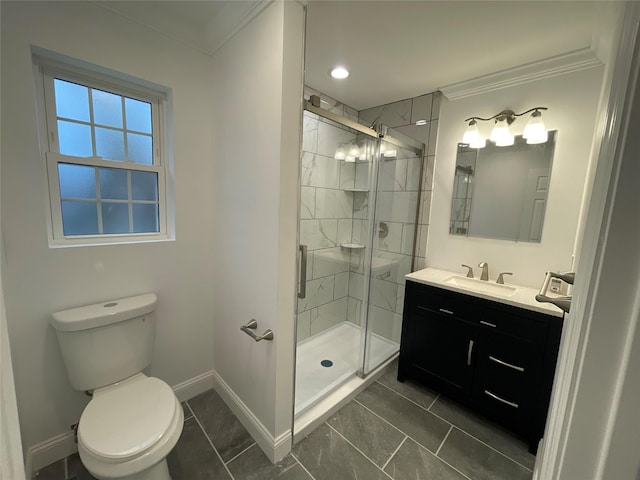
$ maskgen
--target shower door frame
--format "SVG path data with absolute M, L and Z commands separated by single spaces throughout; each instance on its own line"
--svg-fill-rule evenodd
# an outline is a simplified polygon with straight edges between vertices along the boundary
M 369 198 L 371 211 L 369 215 L 368 256 L 367 260 L 364 264 L 365 272 L 365 278 L 369 280 L 362 301 L 363 308 L 361 315 L 364 322 L 362 330 L 363 339 L 358 368 L 356 375 L 361 378 L 366 378 L 365 368 L 366 340 L 368 329 L 369 301 L 371 286 L 371 264 L 373 257 L 373 247 L 376 203 L 377 205 L 377 187 L 380 164 L 380 147 L 382 141 L 386 142 L 398 147 L 415 152 L 421 160 L 418 203 L 420 202 L 420 195 L 422 191 L 423 175 L 425 166 L 424 155 L 425 148 L 424 144 L 408 137 L 404 140 L 395 137 L 389 133 L 390 127 L 383 124 L 379 124 L 369 127 L 315 105 L 307 99 L 303 99 L 303 109 L 310 112 L 373 138 L 377 141 L 375 154 L 374 181 L 375 189 L 369 191 L 375 194 Z M 419 229 L 417 228 L 420 214 L 420 208 L 419 203 L 416 212 L 414 239 L 411 257 L 411 271 L 415 271 L 416 253 L 416 246 Z M 373 196 L 373 206 L 371 203 Z

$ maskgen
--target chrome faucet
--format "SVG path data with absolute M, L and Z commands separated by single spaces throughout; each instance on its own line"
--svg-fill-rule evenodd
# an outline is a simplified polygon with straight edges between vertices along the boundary
M 478 265 L 482 270 L 480 280 L 487 281 L 489 280 L 488 267 L 488 263 L 486 262 L 482 262 Z

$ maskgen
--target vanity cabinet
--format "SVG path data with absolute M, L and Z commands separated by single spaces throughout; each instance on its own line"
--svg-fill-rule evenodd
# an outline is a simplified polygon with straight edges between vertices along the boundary
M 535 453 L 544 429 L 562 328 L 563 318 L 411 281 L 407 281 L 399 362 L 398 380 L 413 379 L 481 413 L 527 439 L 531 453 Z

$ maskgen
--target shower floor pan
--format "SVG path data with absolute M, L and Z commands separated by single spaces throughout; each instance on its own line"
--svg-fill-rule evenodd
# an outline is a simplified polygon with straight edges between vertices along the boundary
M 297 346 L 296 371 L 295 415 L 298 416 L 334 390 L 347 380 L 355 375 L 356 371 L 360 369 L 362 358 L 360 353 L 362 330 L 359 326 L 345 321 L 319 334 L 304 340 Z M 367 347 L 369 351 L 369 364 L 374 366 L 385 360 L 399 350 L 399 344 L 373 333 L 369 333 L 369 339 Z M 326 360 L 332 361 L 332 366 L 326 367 L 320 363 Z

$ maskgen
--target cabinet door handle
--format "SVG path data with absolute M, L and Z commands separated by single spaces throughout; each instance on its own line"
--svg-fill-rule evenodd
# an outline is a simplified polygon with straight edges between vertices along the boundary
M 485 325 L 496 329 L 497 325 L 492 323 L 481 320 L 480 323 L 480 324 Z
M 455 312 L 442 308 L 440 308 L 439 311 L 443 313 L 450 314 L 448 315 L 453 315 L 454 313 Z
M 511 368 L 520 372 L 524 372 L 524 368 L 506 362 L 492 356 L 489 356 L 489 359 L 492 361 L 504 366 Z
M 473 340 L 469 340 L 468 350 L 467 359 L 467 365 L 470 366 L 471 364 L 472 353 L 474 344 L 474 342 Z
M 511 402 L 506 400 L 487 390 L 484 390 L 484 393 L 494 399 L 500 402 L 510 406 L 514 408 L 518 408 L 519 407 L 517 403 Z

